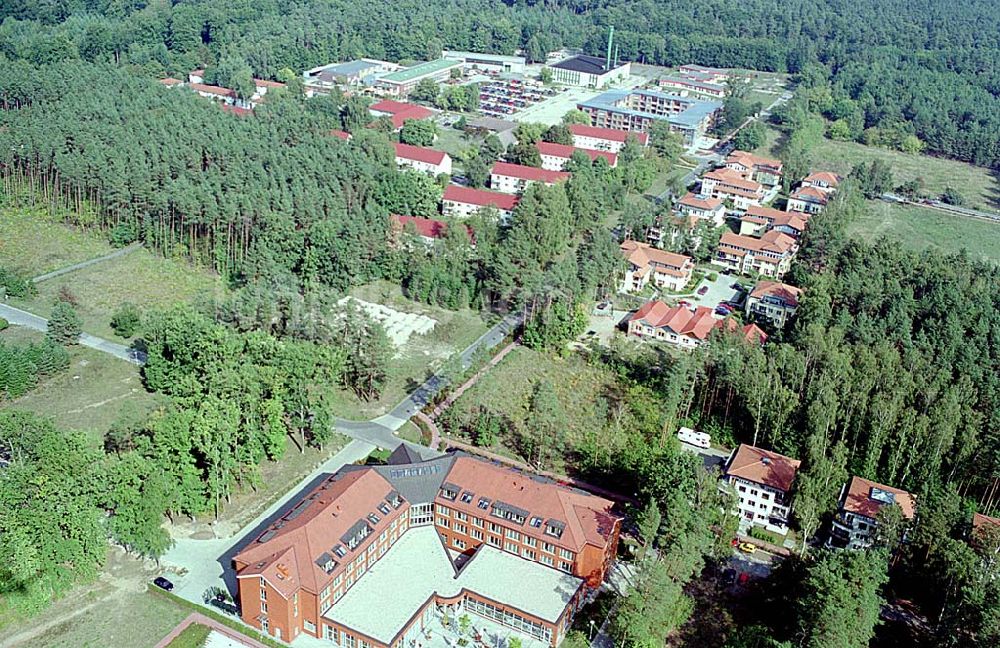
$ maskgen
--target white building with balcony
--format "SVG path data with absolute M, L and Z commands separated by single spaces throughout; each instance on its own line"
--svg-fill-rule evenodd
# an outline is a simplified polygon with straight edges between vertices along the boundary
M 729 456 L 722 478 L 724 482 L 730 485 L 739 499 L 738 510 L 741 520 L 741 527 L 752 526 L 762 527 L 768 531 L 782 535 L 787 534 L 791 508 L 790 493 L 801 461 L 777 453 L 742 444 Z

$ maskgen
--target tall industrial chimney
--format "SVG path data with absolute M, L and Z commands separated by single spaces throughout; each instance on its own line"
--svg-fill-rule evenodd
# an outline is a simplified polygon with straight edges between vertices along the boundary
M 614 25 L 610 26 L 607 48 L 606 57 L 606 62 L 605 71 L 611 70 L 611 63 L 612 49 L 614 33 Z

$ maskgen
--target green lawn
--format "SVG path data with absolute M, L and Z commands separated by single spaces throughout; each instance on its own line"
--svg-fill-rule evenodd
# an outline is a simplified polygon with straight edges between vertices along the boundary
M 918 206 L 890 204 L 879 201 L 868 201 L 869 208 L 864 217 L 850 225 L 849 231 L 852 235 L 871 241 L 882 235 L 898 240 L 907 248 L 918 250 L 934 247 L 950 253 L 966 248 L 972 257 L 1000 263 L 1000 223 L 996 223 L 948 214 L 940 211 Z
M 13 402 L 5 403 L 3 407 L 23 409 L 53 418 L 59 427 L 88 432 L 97 444 L 115 420 L 124 416 L 141 418 L 160 403 L 165 402 L 165 398 L 147 392 L 142 385 L 138 368 L 130 363 L 86 347 L 74 346 L 71 350 L 71 363 L 68 369 L 45 380 L 32 391 Z M 41 340 L 43 334 L 14 326 L 0 333 L 0 340 Z
M 193 266 L 185 262 L 165 258 L 143 249 L 37 284 L 38 296 L 25 300 L 12 300 L 13 305 L 45 317 L 49 314 L 63 286 L 70 292 L 78 303 L 77 310 L 83 319 L 85 331 L 112 340 L 122 341 L 110 328 L 110 317 L 122 302 L 131 301 L 144 310 L 167 307 L 175 303 L 192 301 L 199 296 L 224 291 L 222 281 L 207 270 Z
M 365 403 L 346 390 L 335 390 L 332 395 L 339 416 L 360 420 L 370 419 L 385 413 L 411 391 L 444 365 L 449 358 L 463 350 L 489 329 L 492 318 L 473 310 L 452 311 L 412 301 L 403 296 L 399 286 L 384 280 L 352 289 L 351 295 L 360 299 L 390 307 L 402 312 L 420 314 L 434 319 L 437 323 L 433 331 L 426 335 L 412 335 L 389 366 L 389 379 L 380 399 Z
M 580 444 L 586 432 L 603 428 L 604 421 L 597 402 L 615 388 L 614 374 L 605 369 L 589 365 L 583 358 L 574 354 L 562 359 L 523 347 L 517 347 L 506 356 L 502 362 L 492 369 L 474 386 L 460 397 L 452 406 L 461 421 L 470 421 L 481 407 L 508 417 L 510 427 L 516 428 L 524 425 L 528 417 L 531 396 L 538 380 L 548 380 L 552 385 L 568 420 L 564 441 L 569 448 Z M 548 467 L 557 471 L 563 469 L 562 464 Z
M 467 139 L 461 131 L 448 127 L 439 128 L 438 137 L 432 147 L 446 152 L 450 155 L 455 163 L 461 165 L 461 154 L 470 148 L 479 144 L 481 140 L 477 138 L 471 138 Z
M 112 252 L 113 248 L 96 233 L 90 233 L 59 223 L 40 210 L 6 208 L 0 211 L 0 264 L 26 278 L 35 276 Z
M 193 623 L 186 628 L 167 645 L 167 648 L 201 648 L 205 643 L 212 630 L 207 626 L 195 623 Z
M 923 178 L 926 194 L 938 196 L 949 186 L 959 191 L 965 198 L 969 208 L 1000 211 L 1000 181 L 990 170 L 958 161 L 918 154 L 910 154 L 848 142 L 824 139 L 810 151 L 813 170 L 829 170 L 846 176 L 857 163 L 868 163 L 878 158 L 891 166 L 895 185 L 918 178 Z M 773 129 L 769 129 L 768 142 L 757 151 L 776 157 L 780 143 L 779 134 Z

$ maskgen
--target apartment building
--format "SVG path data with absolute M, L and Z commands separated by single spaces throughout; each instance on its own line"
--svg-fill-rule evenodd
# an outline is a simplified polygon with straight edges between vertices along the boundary
M 395 160 L 397 165 L 433 175 L 445 174 L 452 175 L 452 160 L 447 153 L 430 148 L 410 145 L 395 142 Z
M 829 194 L 833 192 L 838 188 L 842 178 L 833 172 L 814 172 L 805 177 L 800 184 L 801 187 L 811 187 Z
M 629 136 L 634 137 L 639 144 L 644 147 L 648 145 L 648 134 L 644 132 L 632 132 L 599 127 L 581 124 L 572 124 L 568 127 L 573 139 L 573 146 L 583 149 L 609 151 L 617 154 L 625 144 Z
M 445 189 L 442 200 L 442 210 L 444 215 L 455 218 L 466 219 L 480 212 L 483 208 L 491 207 L 497 210 L 503 223 L 509 221 L 519 200 L 516 195 L 455 185 L 448 185 Z
M 787 533 L 791 509 L 791 491 L 801 461 L 783 455 L 744 444 L 742 444 L 729 456 L 721 479 L 731 486 L 739 500 L 738 509 L 742 525 L 754 525 L 782 535 Z
M 775 230 L 786 234 L 798 240 L 804 231 L 808 222 L 809 215 L 798 212 L 783 211 L 768 207 L 754 205 L 748 208 L 746 212 L 740 217 L 740 234 L 746 236 L 761 236 L 768 231 Z
M 729 201 L 734 211 L 743 212 L 754 206 L 760 206 L 767 195 L 763 185 L 753 180 L 746 179 L 737 172 L 727 168 L 723 168 L 707 172 L 701 178 L 701 193 L 723 201 Z
M 459 453 L 426 460 L 401 445 L 390 457 L 388 465 L 368 466 L 349 465 L 320 482 L 234 557 L 242 620 L 270 636 L 289 642 L 304 634 L 329 641 L 340 648 L 407 648 L 419 641 L 435 645 L 455 644 L 459 636 L 441 620 L 468 614 L 476 624 L 493 624 L 512 636 L 556 646 L 564 636 L 586 594 L 601 585 L 617 549 L 620 521 L 609 501 L 548 480 Z
M 649 301 L 629 317 L 627 327 L 628 335 L 665 342 L 683 348 L 694 348 L 705 343 L 711 332 L 721 321 L 714 318 L 712 308 L 702 306 L 692 309 L 680 306 L 670 307 L 662 301 Z
M 699 99 L 649 90 L 636 89 L 632 90 L 611 90 L 577 104 L 577 108 L 590 116 L 591 124 L 597 127 L 636 132 L 646 132 L 654 121 L 667 121 L 671 130 L 680 134 L 685 146 L 691 146 L 713 125 L 722 106 L 721 102 Z
M 705 195 L 688 192 L 678 200 L 673 209 L 681 216 L 693 216 L 699 220 L 711 222 L 716 226 L 723 226 L 725 215 L 725 205 L 721 199 Z
M 679 76 L 670 76 L 659 79 L 658 83 L 661 88 L 672 90 L 683 96 L 690 92 L 706 95 L 719 99 L 724 99 L 726 94 L 726 89 L 725 85 L 717 84 Z
M 520 194 L 530 185 L 534 183 L 541 183 L 549 186 L 568 179 L 571 174 L 566 172 L 550 170 L 504 162 L 496 162 L 491 169 L 490 176 L 490 187 L 495 191 L 511 194 Z
M 736 172 L 743 178 L 754 181 L 771 188 L 781 183 L 783 168 L 783 163 L 779 160 L 758 156 L 745 151 L 735 150 L 725 159 L 725 167 Z
M 764 276 L 780 279 L 787 272 L 798 249 L 798 245 L 792 237 L 784 233 L 772 230 L 757 238 L 739 235 L 728 231 L 722 234 L 713 264 L 720 265 L 741 274 L 757 273 Z
M 599 159 L 603 159 L 607 162 L 608 166 L 613 168 L 617 166 L 617 154 L 606 150 L 586 149 L 572 146 L 541 141 L 536 143 L 536 147 L 540 155 L 543 169 L 554 171 L 562 171 L 575 152 L 580 152 L 588 157 L 592 163 Z
M 662 250 L 634 240 L 626 240 L 620 245 L 620 249 L 628 264 L 622 286 L 622 292 L 633 292 L 641 290 L 651 281 L 658 287 L 676 291 L 682 290 L 691 280 L 694 264 L 691 257 Z
M 786 204 L 786 210 L 790 212 L 796 212 L 808 215 L 812 215 L 820 213 L 828 203 L 830 198 L 830 193 L 824 191 L 812 186 L 801 186 L 790 194 Z
M 802 293 L 802 289 L 777 281 L 766 280 L 758 282 L 748 295 L 745 305 L 745 312 L 749 316 L 770 321 L 776 328 L 782 328 L 795 313 Z
M 855 475 L 841 490 L 838 511 L 833 520 L 828 545 L 835 548 L 862 549 L 870 547 L 876 538 L 878 513 L 883 507 L 898 505 L 905 520 L 913 521 L 915 513 L 915 496 L 903 490 L 884 485 Z

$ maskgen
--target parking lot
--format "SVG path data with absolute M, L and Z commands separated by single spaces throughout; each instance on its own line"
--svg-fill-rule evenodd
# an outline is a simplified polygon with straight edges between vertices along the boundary
M 496 79 L 480 85 L 480 112 L 487 116 L 507 119 L 517 111 L 528 109 L 538 103 L 554 97 L 558 94 L 559 89 L 544 86 L 539 82 L 529 79 L 523 80 L 522 79 Z
M 740 303 L 743 297 L 741 291 L 732 287 L 736 284 L 737 276 L 722 274 L 720 267 L 709 271 L 717 273 L 716 279 L 711 281 L 706 277 L 699 284 L 692 295 L 686 295 L 679 298 L 696 306 L 707 306 L 714 309 L 719 303 L 728 301 Z M 705 286 L 709 287 L 704 295 L 699 295 L 698 291 Z

